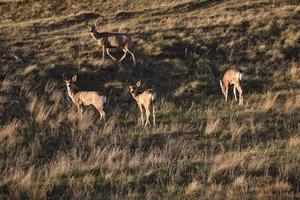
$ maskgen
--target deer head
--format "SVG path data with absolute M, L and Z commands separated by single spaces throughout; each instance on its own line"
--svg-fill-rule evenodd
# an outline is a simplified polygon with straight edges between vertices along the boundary
M 64 81 L 65 81 L 67 88 L 72 89 L 74 89 L 75 85 L 74 84 L 77 80 L 77 75 L 76 74 L 71 77 L 73 78 L 69 79 L 65 76 L 65 74 L 62 75 Z
M 128 82 L 127 85 L 127 86 L 129 90 L 132 94 L 136 94 L 138 89 L 141 85 L 141 80 L 138 81 L 134 84 L 132 84 Z

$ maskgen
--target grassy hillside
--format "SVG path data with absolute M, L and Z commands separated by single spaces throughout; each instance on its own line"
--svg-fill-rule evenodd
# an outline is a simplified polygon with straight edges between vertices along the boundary
M 0 2 L 0 199 L 242 199 L 289 199 L 300 198 L 300 5 L 297 0 L 230 0 L 226 1 L 216 0 L 161 0 L 145 1 L 141 0 L 123 1 L 116 0 L 86 1 L 30 1 Z M 100 50 L 88 31 L 89 26 L 99 20 L 98 31 L 133 33 L 137 63 L 134 67 L 130 55 L 119 65 L 107 57 L 102 63 Z M 110 95 L 106 123 L 100 122 L 98 113 L 91 106 L 85 110 L 83 119 L 78 117 L 76 107 L 67 95 L 65 84 L 60 76 L 78 74 L 79 87 L 86 90 L 100 90 Z M 137 106 L 125 87 L 126 80 L 134 81 L 143 80 L 143 88 L 154 87 L 158 92 L 157 111 L 157 126 L 145 128 L 138 125 L 139 113 Z M 234 67 L 244 70 L 246 75 L 243 83 L 244 95 L 244 106 L 239 106 L 230 95 L 229 101 L 225 103 L 218 81 L 224 70 Z M 123 53 L 117 50 L 112 53 L 120 57 Z

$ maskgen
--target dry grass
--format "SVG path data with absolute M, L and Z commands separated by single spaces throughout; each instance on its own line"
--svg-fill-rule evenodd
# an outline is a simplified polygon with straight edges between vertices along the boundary
M 297 148 L 295 147 L 299 147 L 300 143 L 300 139 L 299 136 L 295 136 L 291 138 L 290 139 L 288 143 L 288 147 L 292 148 L 294 147 Z
M 14 135 L 18 130 L 19 125 L 20 127 L 20 122 L 16 121 L 13 121 L 3 127 L 2 129 L 1 127 L 0 134 L 0 141 L 3 142 L 7 139 L 9 139 L 9 141 L 13 141 Z
M 200 190 L 202 186 L 200 182 L 199 184 L 199 182 L 195 180 L 193 181 L 186 187 L 186 192 L 185 190 L 186 195 L 191 195 L 195 193 L 199 190 Z
M 217 132 L 219 128 L 220 120 L 220 119 L 216 117 L 212 110 L 208 110 L 207 113 L 207 124 L 205 130 L 205 135 L 210 135 Z
M 1 3 L 0 38 L 0 199 L 218 199 L 300 199 L 299 136 L 299 112 L 300 104 L 299 75 L 299 23 L 300 7 L 296 1 L 249 1 L 164 0 L 146 1 L 79 1 L 70 0 L 61 2 L 47 1 L 21 1 Z M 88 26 L 100 17 L 99 30 L 133 33 L 137 66 L 133 68 L 131 59 L 127 58 L 119 65 L 107 57 L 102 63 L 100 50 L 88 31 Z M 100 123 L 98 111 L 91 107 L 85 108 L 82 119 L 78 116 L 77 109 L 67 95 L 65 85 L 61 78 L 62 73 L 69 75 L 78 74 L 78 85 L 81 89 L 102 91 L 110 97 L 106 110 L 107 120 Z M 155 88 L 159 97 L 156 103 L 157 117 L 157 126 L 145 128 L 137 125 L 139 110 L 125 87 L 127 81 L 135 81 L 140 79 L 144 82 L 143 88 Z M 231 96 L 226 103 L 217 81 L 228 67 L 242 68 L 246 75 L 243 84 L 245 106 L 238 106 Z M 111 51 L 116 57 L 120 57 L 123 52 Z
M 265 112 L 269 111 L 270 110 L 276 106 L 276 101 L 279 95 L 279 93 L 275 94 L 269 92 L 269 93 L 266 94 L 266 97 L 264 101 L 261 106 L 261 110 Z

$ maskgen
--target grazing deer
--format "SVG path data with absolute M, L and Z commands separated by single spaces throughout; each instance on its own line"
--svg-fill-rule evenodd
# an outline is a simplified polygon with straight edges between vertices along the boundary
M 155 108 L 156 94 L 154 90 L 152 89 L 147 89 L 142 92 L 138 92 L 138 88 L 140 87 L 141 83 L 141 81 L 138 81 L 135 85 L 131 84 L 128 83 L 128 87 L 130 92 L 135 100 L 140 110 L 141 116 L 142 125 L 144 125 L 143 109 L 145 109 L 146 113 L 146 120 L 145 127 L 149 124 L 150 124 L 149 120 L 151 111 L 152 111 L 153 122 L 153 126 L 155 126 Z
M 239 93 L 239 105 L 243 105 L 243 98 L 242 89 L 240 83 L 240 81 L 244 78 L 244 74 L 242 71 L 233 69 L 230 69 L 225 72 L 222 80 L 220 80 L 220 85 L 223 93 L 225 97 L 225 101 L 227 101 L 228 93 L 228 89 L 230 85 L 233 85 L 233 91 L 235 98 L 237 101 L 236 90 L 237 89 Z
M 133 61 L 134 65 L 136 65 L 136 62 L 135 57 L 133 51 L 133 39 L 132 35 L 120 33 L 108 32 L 97 32 L 96 28 L 96 24 L 90 27 L 89 31 L 93 37 L 95 39 L 102 50 L 102 60 L 104 60 L 105 52 L 115 61 L 117 61 L 117 59 L 110 54 L 109 49 L 114 48 L 118 48 L 123 50 L 124 54 L 119 61 L 120 62 L 126 57 L 127 53 L 127 52 L 131 54 Z
M 101 119 L 105 120 L 105 116 L 104 107 L 107 101 L 107 97 L 101 93 L 100 92 L 92 91 L 78 91 L 76 88 L 75 83 L 77 79 L 77 75 L 74 75 L 71 79 L 67 79 L 65 75 L 63 73 L 63 78 L 66 83 L 68 94 L 69 96 L 77 107 L 78 111 L 78 113 L 82 118 L 83 110 L 83 106 L 87 106 L 92 105 L 99 111 L 100 115 L 100 121 Z

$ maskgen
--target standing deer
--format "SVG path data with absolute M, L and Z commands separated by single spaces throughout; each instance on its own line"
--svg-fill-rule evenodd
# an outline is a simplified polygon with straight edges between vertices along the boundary
M 233 91 L 235 98 L 237 101 L 236 90 L 237 89 L 239 93 L 239 105 L 243 105 L 243 97 L 242 90 L 240 82 L 244 77 L 244 73 L 242 71 L 234 69 L 230 69 L 225 72 L 222 80 L 220 80 L 220 85 L 223 93 L 225 97 L 225 101 L 227 101 L 228 94 L 228 90 L 230 85 L 233 85 Z
M 153 126 L 155 126 L 155 110 L 156 92 L 152 89 L 147 89 L 142 92 L 138 92 L 138 88 L 140 87 L 141 83 L 141 81 L 138 81 L 135 85 L 133 84 L 128 84 L 128 86 L 129 90 L 136 102 L 140 110 L 141 116 L 142 125 L 144 125 L 143 109 L 145 109 L 146 113 L 146 120 L 145 127 L 149 124 L 150 124 L 149 120 L 151 111 L 152 111 L 153 122 Z
M 118 48 L 123 50 L 124 54 L 119 61 L 120 62 L 126 57 L 127 53 L 127 52 L 131 54 L 133 61 L 134 65 L 136 65 L 136 62 L 135 57 L 133 51 L 133 39 L 132 35 L 128 34 L 109 32 L 97 32 L 96 28 L 96 24 L 90 27 L 89 31 L 94 39 L 95 39 L 102 50 L 102 60 L 104 60 L 105 55 L 105 51 L 114 61 L 118 60 L 110 54 L 109 49 L 114 48 Z
M 71 79 L 67 79 L 65 75 L 63 73 L 63 78 L 66 84 L 69 97 L 72 99 L 73 103 L 77 106 L 78 112 L 78 113 L 82 118 L 83 110 L 83 106 L 87 106 L 92 105 L 97 109 L 100 115 L 100 121 L 101 119 L 105 120 L 105 116 L 104 107 L 107 101 L 107 97 L 101 93 L 100 92 L 92 91 L 78 91 L 76 88 L 75 83 L 77 79 L 77 75 L 74 75 Z

